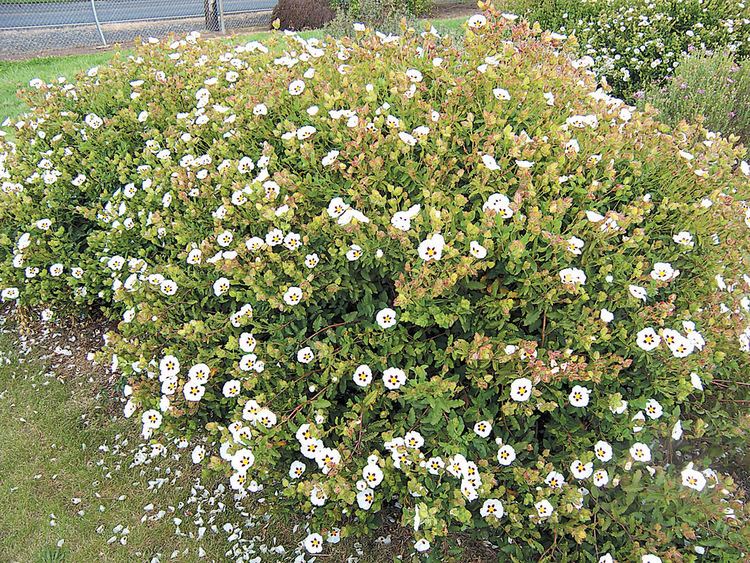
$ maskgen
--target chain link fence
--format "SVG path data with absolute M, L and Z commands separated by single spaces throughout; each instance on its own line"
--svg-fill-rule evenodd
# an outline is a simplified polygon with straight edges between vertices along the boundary
M 271 12 L 277 1 L 273 0 L 0 0 L 0 59 L 15 58 L 56 51 L 85 47 L 92 47 L 131 41 L 137 37 L 160 37 L 172 32 L 184 33 L 190 31 L 220 31 L 269 25 Z

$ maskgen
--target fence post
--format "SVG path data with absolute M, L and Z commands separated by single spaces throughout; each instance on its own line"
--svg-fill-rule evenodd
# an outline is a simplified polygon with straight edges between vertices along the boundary
M 206 29 L 210 31 L 217 31 L 220 29 L 219 24 L 219 16 L 217 7 L 216 0 L 204 0 L 204 7 L 205 21 Z
M 219 21 L 219 25 L 221 33 L 224 34 L 226 33 L 225 23 L 224 16 L 224 9 L 223 0 L 217 0 L 218 15 Z
M 95 0 L 91 0 L 91 6 L 93 14 L 97 29 L 99 33 L 103 46 L 107 46 L 107 43 L 100 24 L 97 13 L 95 5 Z

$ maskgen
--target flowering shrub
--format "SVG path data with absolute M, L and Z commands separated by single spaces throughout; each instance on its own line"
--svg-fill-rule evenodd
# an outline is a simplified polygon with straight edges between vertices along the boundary
M 527 11 L 529 18 L 538 21 L 546 28 L 577 36 L 582 53 L 592 57 L 597 71 L 606 76 L 616 93 L 627 97 L 640 93 L 652 83 L 672 75 L 682 55 L 695 49 L 721 49 L 733 52 L 737 58 L 744 59 L 750 55 L 750 4 L 743 1 L 729 0 L 545 0 L 531 3 Z
M 748 318 L 748 168 L 742 148 L 692 125 L 673 131 L 598 89 L 596 80 L 554 35 L 490 11 L 470 19 L 460 48 L 432 33 L 405 32 L 401 37 L 358 31 L 355 38 L 326 42 L 294 36 L 233 47 L 189 38 L 169 44 L 145 44 L 136 54 L 83 75 L 75 85 L 34 83 L 28 98 L 37 108 L 16 123 L 18 146 L 7 145 L 2 170 L 0 289 L 4 300 L 51 307 L 43 313 L 95 305 L 122 321 L 107 342 L 113 365 L 128 380 L 126 414 L 140 420 L 146 439 L 168 436 L 194 440 L 193 461 L 224 475 L 241 496 L 270 486 L 277 509 L 311 514 L 307 551 L 319 553 L 327 540 L 373 529 L 385 508 L 398 507 L 420 553 L 454 530 L 494 540 L 505 559 L 572 558 L 586 561 L 691 559 L 697 549 L 731 561 L 749 549 L 744 509 L 729 477 L 719 475 L 695 446 L 725 416 L 711 382 L 717 377 L 728 388 L 750 368 Z
M 750 61 L 735 62 L 733 56 L 722 53 L 685 56 L 680 62 L 680 65 L 672 78 L 661 85 L 654 85 L 647 90 L 645 99 L 659 109 L 661 120 L 674 125 L 682 119 L 693 119 L 701 115 L 705 117 L 704 127 L 713 131 L 720 131 L 726 136 L 733 134 L 738 136 L 745 145 L 750 141 Z

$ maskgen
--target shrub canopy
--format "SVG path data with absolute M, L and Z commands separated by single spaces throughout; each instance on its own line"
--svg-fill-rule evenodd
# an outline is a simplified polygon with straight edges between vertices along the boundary
M 272 487 L 277 509 L 312 513 L 312 531 L 358 533 L 374 527 L 385 508 L 396 507 L 423 547 L 458 529 L 491 539 L 506 558 L 596 561 L 645 555 L 691 558 L 695 545 L 731 559 L 747 549 L 747 532 L 731 479 L 709 470 L 710 456 L 692 457 L 696 445 L 728 418 L 711 383 L 747 374 L 748 242 L 748 181 L 743 149 L 694 125 L 670 129 L 599 90 L 596 79 L 556 36 L 492 12 L 470 19 L 463 45 L 409 29 L 400 38 L 362 31 L 352 39 L 319 41 L 291 35 L 234 47 L 188 39 L 142 45 L 135 54 L 89 72 L 74 84 L 32 84 L 33 111 L 17 122 L 17 145 L 6 144 L 0 217 L 2 298 L 63 312 L 97 305 L 121 322 L 107 342 L 112 362 L 128 381 L 126 413 L 141 420 L 146 438 L 183 437 L 195 441 L 194 461 L 224 474 L 240 494 Z M 317 536 L 306 547 L 319 550 Z
M 526 12 L 529 18 L 546 28 L 578 37 L 582 53 L 592 57 L 596 71 L 605 76 L 617 95 L 628 97 L 638 97 L 652 84 L 672 75 L 684 54 L 705 49 L 729 51 L 738 59 L 746 59 L 750 54 L 750 6 L 747 2 L 734 0 L 535 0 L 529 2 L 523 1 L 519 4 L 527 7 Z

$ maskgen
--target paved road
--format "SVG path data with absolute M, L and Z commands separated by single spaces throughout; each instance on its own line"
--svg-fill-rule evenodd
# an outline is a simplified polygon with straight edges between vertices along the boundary
M 51 2 L 12 4 L 0 3 L 0 29 L 93 23 L 93 15 L 90 1 L 75 0 L 68 2 Z M 157 19 L 173 19 L 204 16 L 204 0 L 96 0 L 96 11 L 101 23 Z M 224 13 L 270 10 L 276 4 L 276 0 L 224 0 Z

